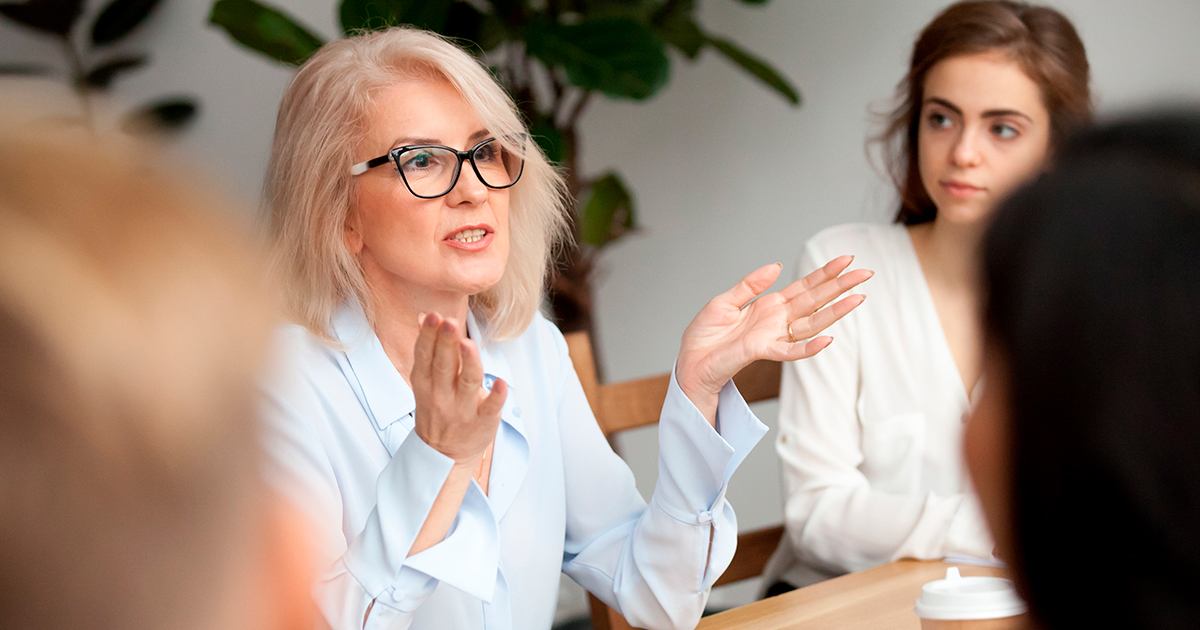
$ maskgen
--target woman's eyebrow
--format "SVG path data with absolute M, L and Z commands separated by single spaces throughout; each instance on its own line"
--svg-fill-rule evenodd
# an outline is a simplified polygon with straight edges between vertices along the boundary
M 440 145 L 441 143 L 437 138 L 429 138 L 406 136 L 397 139 L 393 141 L 392 145 L 393 149 L 401 146 L 418 145 Z
M 1018 110 L 1010 109 L 994 109 L 984 111 L 981 115 L 982 118 L 1010 117 L 1020 117 L 1032 122 L 1032 118 L 1026 114 Z M 962 109 L 947 100 L 937 97 L 930 97 L 924 100 L 924 104 L 936 104 L 951 110 L 959 116 L 963 115 Z
M 406 136 L 397 139 L 391 144 L 392 148 L 396 148 L 401 146 L 418 145 L 443 145 L 442 141 L 436 138 Z M 486 129 L 482 129 L 473 133 L 468 139 L 468 143 L 473 143 L 490 135 L 490 132 Z

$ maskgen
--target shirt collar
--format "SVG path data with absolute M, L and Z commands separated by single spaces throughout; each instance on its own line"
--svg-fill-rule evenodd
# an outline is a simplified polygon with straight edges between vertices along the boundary
M 493 381 L 498 378 L 503 380 L 511 387 L 511 373 L 509 365 L 504 355 L 499 349 L 497 344 L 486 337 L 485 331 L 479 326 L 473 312 L 468 311 L 467 318 L 467 330 L 471 339 L 476 340 L 480 353 L 481 363 L 485 374 L 484 387 L 490 391 Z
M 382 430 L 415 411 L 415 399 L 411 389 L 386 354 L 379 339 L 367 320 L 361 305 L 354 299 L 343 304 L 334 315 L 332 326 L 335 337 L 343 344 L 345 357 L 361 389 L 361 394 L 378 430 Z M 467 311 L 467 332 L 478 344 L 485 375 L 484 385 L 489 391 L 496 378 L 504 379 L 511 389 L 511 372 L 507 360 L 494 342 L 490 342 L 478 325 L 473 312 Z M 507 413 L 503 413 L 506 421 L 510 420 Z

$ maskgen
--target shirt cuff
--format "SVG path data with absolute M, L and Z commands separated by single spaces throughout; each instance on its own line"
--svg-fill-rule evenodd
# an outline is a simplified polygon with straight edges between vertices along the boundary
M 652 500 L 675 519 L 700 524 L 712 521 L 711 511 L 722 498 L 728 480 L 750 451 L 768 430 L 754 415 L 731 381 L 724 386 L 719 395 L 717 413 L 719 434 L 681 390 L 672 369 L 668 390 L 659 424 L 659 475 Z
M 377 502 L 362 531 L 352 542 L 344 557 L 347 569 L 363 587 L 364 591 L 378 602 L 404 612 L 412 611 L 432 590 L 436 581 L 443 581 L 485 601 L 491 600 L 498 560 L 498 529 L 487 502 L 474 482 L 469 488 L 449 533 L 443 541 L 412 556 L 407 556 L 453 466 L 453 460 L 430 447 L 413 430 L 403 441 L 378 479 Z

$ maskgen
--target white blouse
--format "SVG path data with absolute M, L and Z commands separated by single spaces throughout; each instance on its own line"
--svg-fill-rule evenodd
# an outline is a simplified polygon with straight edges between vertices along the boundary
M 854 266 L 874 270 L 877 274 L 863 286 L 867 301 L 827 331 L 835 341 L 814 358 L 784 365 L 776 448 L 782 460 L 787 536 L 779 554 L 787 581 L 800 586 L 901 558 L 935 559 L 955 553 L 990 558 L 993 544 L 962 461 L 961 436 L 970 402 L 951 353 L 907 229 L 899 224 L 850 224 L 827 229 L 809 240 L 799 266 L 801 277 L 837 255 L 855 254 Z
M 357 630 L 367 628 L 545 630 L 551 627 L 562 571 L 621 613 L 637 628 L 691 628 L 697 623 L 713 583 L 728 565 L 736 545 L 737 523 L 724 494 L 731 474 L 766 431 L 729 382 L 719 396 L 717 432 L 679 389 L 673 377 L 660 421 L 659 479 L 649 504 L 638 494 L 629 468 L 609 447 L 590 410 L 559 330 L 539 315 L 518 339 L 491 343 L 469 315 L 467 333 L 479 342 L 487 389 L 499 377 L 510 385 L 496 439 L 487 495 L 473 480 L 445 540 L 409 557 L 408 551 L 453 463 L 422 441 L 413 429 L 414 393 L 390 361 L 359 307 L 349 304 L 336 315 L 333 328 L 342 349 L 327 348 L 303 328 L 291 325 L 280 334 L 285 372 L 266 387 L 267 480 L 306 511 L 319 527 L 321 571 L 314 595 L 333 630 Z

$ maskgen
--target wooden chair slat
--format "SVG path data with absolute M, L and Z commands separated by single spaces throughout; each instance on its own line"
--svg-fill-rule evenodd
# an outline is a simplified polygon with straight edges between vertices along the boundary
M 739 372 L 733 379 L 739 391 L 748 403 L 752 403 L 779 397 L 782 363 L 775 361 L 758 360 L 752 363 Z
M 747 532 L 739 533 L 737 547 L 734 558 L 729 567 L 713 585 L 718 586 L 760 576 L 768 561 L 778 546 L 784 534 L 784 526 L 776 526 Z
M 626 430 L 658 423 L 670 380 L 669 373 L 656 376 L 603 386 L 600 394 L 601 404 L 601 414 L 597 417 L 603 431 L 607 436 Z

